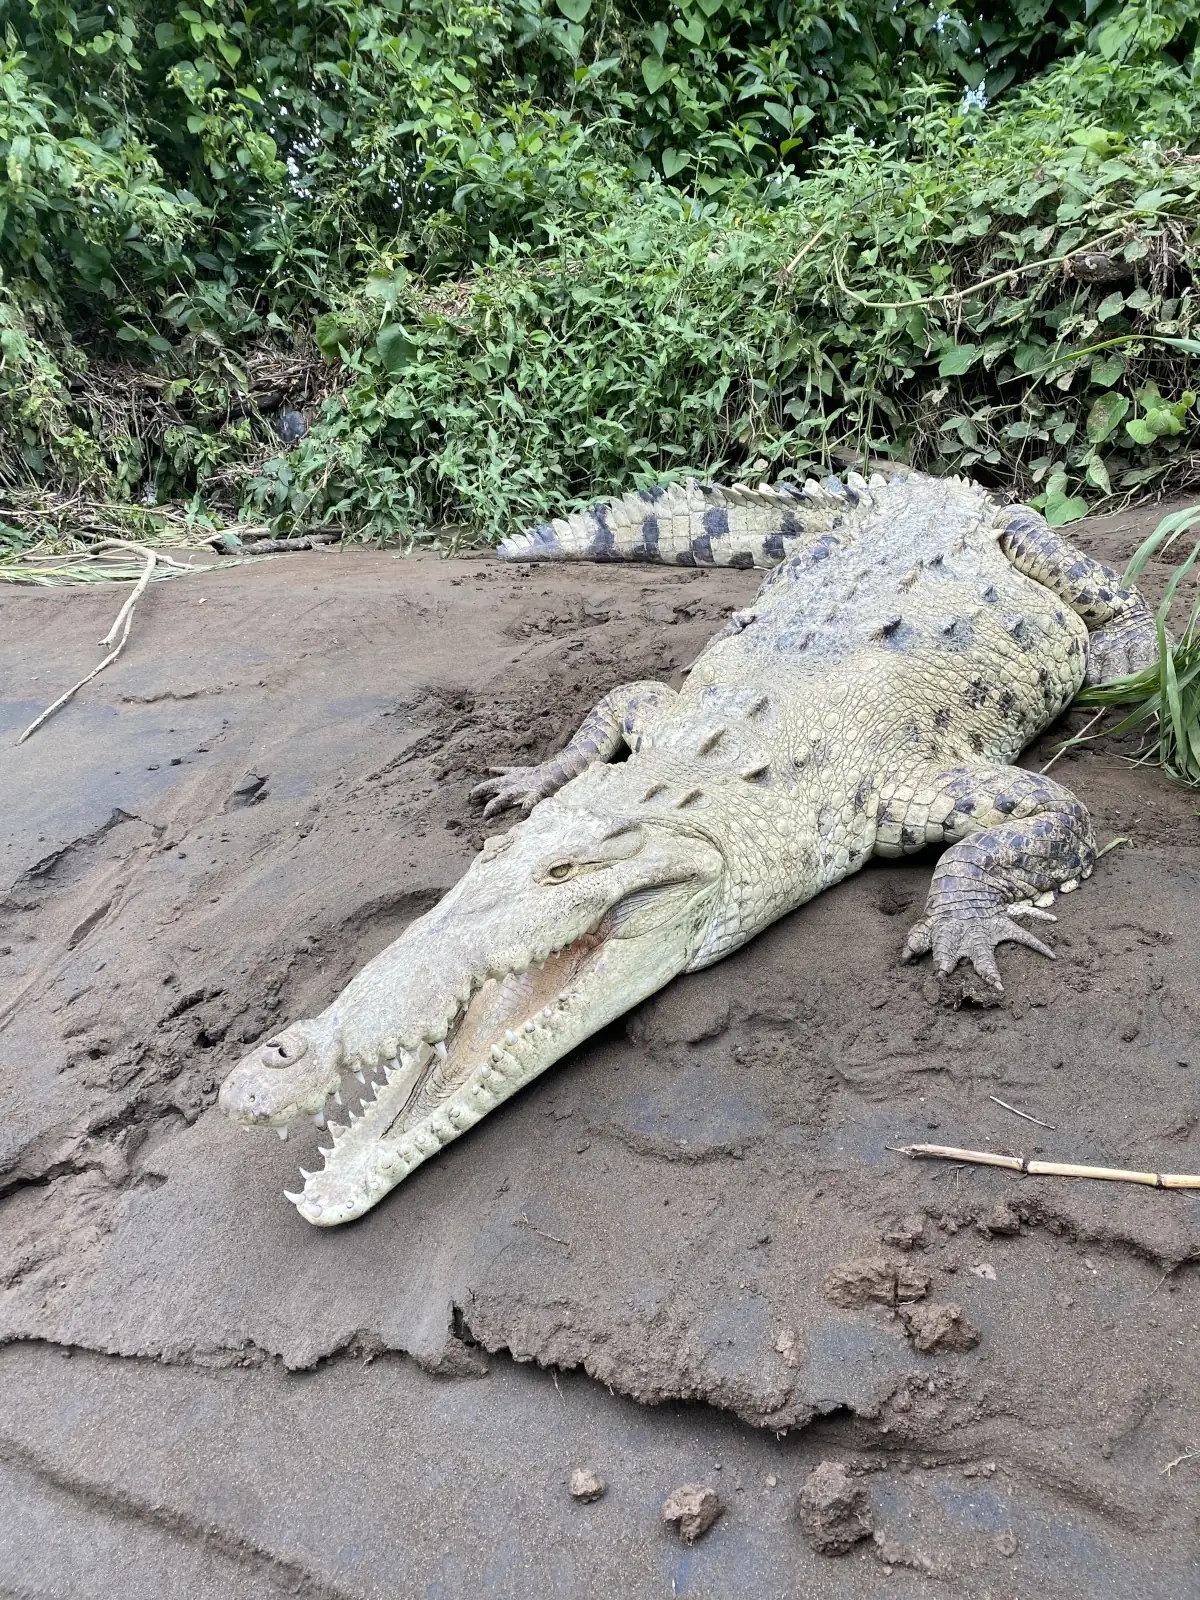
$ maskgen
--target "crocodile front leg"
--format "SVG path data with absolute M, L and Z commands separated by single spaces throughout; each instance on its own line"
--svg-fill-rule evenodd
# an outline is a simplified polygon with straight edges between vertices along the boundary
M 931 775 L 926 783 L 884 791 L 876 848 L 879 854 L 902 854 L 928 843 L 951 843 L 935 868 L 923 918 L 909 932 L 902 959 L 913 961 L 932 951 L 938 974 L 949 974 L 964 957 L 994 988 L 1003 989 L 994 950 L 1003 941 L 1022 943 L 1053 959 L 1053 951 L 1014 919 L 1056 920 L 1037 903 L 1056 889 L 1067 893 L 1092 872 L 1096 847 L 1087 810 L 1069 791 L 1044 776 L 1017 767 L 959 767 Z
M 675 691 L 657 682 L 644 681 L 618 687 L 607 694 L 589 713 L 568 744 L 550 760 L 533 767 L 491 767 L 492 776 L 473 788 L 470 798 L 487 799 L 483 815 L 485 820 L 511 807 L 527 815 L 539 801 L 550 796 L 595 763 L 611 761 L 624 745 L 636 751 L 644 733 L 667 712 L 676 699 Z

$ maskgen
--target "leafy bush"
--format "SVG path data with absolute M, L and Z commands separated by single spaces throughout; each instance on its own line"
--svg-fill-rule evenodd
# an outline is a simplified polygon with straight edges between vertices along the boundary
M 559 502 L 690 469 L 744 477 L 805 471 L 839 453 L 902 456 L 1039 495 L 1053 521 L 1080 515 L 1088 500 L 1141 492 L 1189 476 L 1195 425 L 1187 373 L 1193 328 L 1197 7 L 1177 0 L 1007 0 L 982 14 L 913 1 L 717 0 L 287 0 L 263 9 L 232 0 L 10 0 L 0 81 L 0 480 L 17 499 L 39 487 L 150 501 L 195 493 L 228 512 L 241 503 L 286 529 L 325 519 L 380 539 L 464 528 L 495 533 Z M 265 418 L 282 403 L 308 404 L 313 429 L 285 455 Z
M 254 479 L 254 504 L 285 527 L 328 518 L 378 537 L 454 526 L 497 533 L 571 497 L 586 498 L 702 465 L 713 476 L 805 475 L 835 454 L 895 456 L 935 471 L 962 470 L 1029 495 L 1057 523 L 1084 513 L 1082 492 L 1127 493 L 1190 475 L 1195 424 L 1185 380 L 1197 310 L 1188 275 L 1200 169 L 1163 151 L 1179 127 L 1145 122 L 1113 94 L 1118 78 L 1102 65 L 1072 62 L 1015 99 L 1002 118 L 964 111 L 949 95 L 910 90 L 903 138 L 884 145 L 843 134 L 817 150 L 818 165 L 771 203 L 749 190 L 721 205 L 646 183 L 613 215 L 564 225 L 552 248 L 496 244 L 488 263 L 440 291 L 387 262 L 325 330 L 324 349 L 341 361 L 348 382 L 302 447 Z M 1196 113 L 1197 89 L 1177 80 L 1168 113 L 1182 122 Z M 1080 106 L 1112 126 L 1081 122 Z

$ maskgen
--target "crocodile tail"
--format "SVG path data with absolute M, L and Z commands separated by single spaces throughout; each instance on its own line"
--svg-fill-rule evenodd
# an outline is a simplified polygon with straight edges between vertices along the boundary
M 885 487 L 885 480 L 877 475 L 869 483 L 853 472 L 844 479 L 808 480 L 802 488 L 791 484 L 719 487 L 692 480 L 638 491 L 508 537 L 497 548 L 502 559 L 509 561 L 645 561 L 688 566 L 773 567 L 870 509 L 872 492 Z

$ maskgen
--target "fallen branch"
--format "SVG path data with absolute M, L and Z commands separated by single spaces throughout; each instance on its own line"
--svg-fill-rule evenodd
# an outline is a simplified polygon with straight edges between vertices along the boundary
M 1100 1167 L 1063 1162 L 1032 1160 L 1025 1158 L 937 1145 L 915 1144 L 904 1147 L 888 1147 L 912 1158 L 935 1158 L 997 1167 L 1034 1176 L 1065 1176 L 1134 1183 L 1159 1188 L 1200 1189 L 1200 1175 L 1166 1174 Z
M 38 716 L 21 734 L 15 743 L 19 746 L 84 686 L 93 679 L 120 655 L 129 637 L 135 605 L 149 583 L 159 558 L 173 565 L 181 565 L 151 547 L 135 546 L 126 541 L 106 540 L 102 544 L 134 549 L 145 557 L 146 565 L 133 590 L 124 603 L 107 635 L 100 641 L 101 646 L 112 645 L 119 631 L 123 629 L 114 649 L 91 671 Z
M 318 533 L 300 537 L 276 539 L 267 538 L 250 541 L 239 541 L 235 536 L 231 541 L 227 532 L 215 536 L 208 542 L 218 550 L 242 549 L 248 554 L 274 554 L 308 550 L 337 543 L 342 535 L 335 533 Z

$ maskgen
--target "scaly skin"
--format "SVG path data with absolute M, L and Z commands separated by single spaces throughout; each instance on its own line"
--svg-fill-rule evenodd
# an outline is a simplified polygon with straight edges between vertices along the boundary
M 646 682 L 611 691 L 560 754 L 535 768 L 506 768 L 478 787 L 490 815 L 511 806 L 528 818 L 487 846 L 449 896 L 361 972 L 323 1014 L 276 1035 L 239 1062 L 221 1091 L 221 1106 L 241 1123 L 281 1127 L 344 1091 L 346 1073 L 378 1075 L 378 1086 L 293 1199 L 306 1219 L 324 1226 L 358 1216 L 425 1159 L 581 1041 L 683 971 L 706 967 L 871 858 L 944 844 L 923 916 L 907 937 L 906 960 L 931 952 L 941 974 L 965 959 L 998 988 L 995 946 L 1009 940 L 1052 954 L 1017 918 L 1051 919 L 1045 905 L 1090 874 L 1096 851 L 1086 810 L 1057 783 L 1009 764 L 1069 703 L 1083 683 L 1135 669 L 1157 654 L 1153 620 L 1143 600 L 1110 570 L 1073 550 L 1026 507 L 999 508 L 969 482 L 900 475 L 794 491 L 687 488 L 628 498 L 505 542 L 505 559 L 640 559 L 772 567 L 756 600 L 703 651 L 681 692 Z M 628 761 L 606 765 L 626 745 Z

